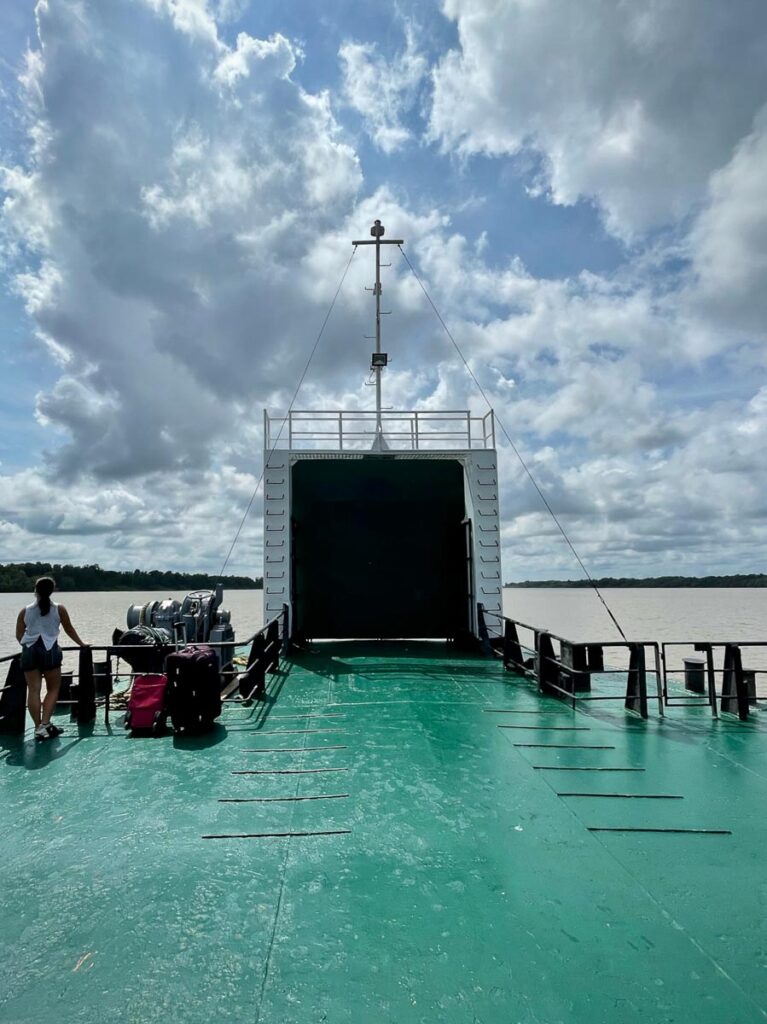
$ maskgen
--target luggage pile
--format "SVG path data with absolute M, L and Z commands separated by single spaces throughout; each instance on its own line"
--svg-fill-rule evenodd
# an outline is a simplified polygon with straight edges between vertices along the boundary
M 164 662 L 164 672 L 149 672 L 134 677 L 124 725 L 135 734 L 158 735 L 165 730 L 169 717 L 175 733 L 198 734 L 208 731 L 221 713 L 221 687 L 217 655 L 209 645 L 199 645 L 168 654 Z

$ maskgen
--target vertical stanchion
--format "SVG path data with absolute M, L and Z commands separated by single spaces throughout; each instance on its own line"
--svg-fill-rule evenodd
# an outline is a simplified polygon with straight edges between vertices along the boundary
M 521 671 L 524 667 L 524 663 L 516 625 L 513 621 L 506 619 L 504 627 L 504 636 L 503 659 L 504 668 L 508 669 L 510 662 Z
M 263 633 L 259 633 L 254 638 L 249 655 L 246 670 L 238 678 L 238 691 L 241 698 L 245 700 L 250 700 L 254 696 L 259 697 L 265 689 L 265 655 L 266 641 Z
M 630 663 L 628 672 L 625 705 L 626 709 L 638 712 L 644 718 L 648 718 L 646 678 L 646 662 L 644 645 L 630 642 L 629 646 L 630 656 Z
M 266 640 L 268 652 L 268 659 L 266 667 L 268 671 L 275 672 L 279 668 L 280 646 L 279 621 L 275 618 L 268 627 Z
M 78 724 L 91 724 L 96 718 L 96 699 L 92 650 L 88 647 L 81 647 L 79 654 L 78 681 L 77 690 L 77 704 L 75 708 L 75 716 Z
M 716 679 L 713 656 L 713 648 L 711 644 L 696 646 L 696 649 L 702 650 L 705 654 L 706 664 L 706 674 L 708 699 L 713 718 L 718 718 L 717 698 L 716 691 Z
M 478 634 L 480 642 L 480 648 L 483 654 L 487 656 L 492 656 L 492 649 L 486 624 L 484 614 L 484 607 L 481 602 L 477 604 L 477 616 Z
M 536 652 L 536 657 L 539 687 L 542 692 L 550 695 L 559 696 L 558 691 L 552 688 L 552 683 L 555 687 L 559 685 L 559 670 L 556 664 L 555 654 L 551 635 L 546 632 L 537 633 Z
M 723 682 L 722 690 L 721 707 L 722 712 L 731 713 L 737 713 L 741 720 L 747 720 L 749 713 L 749 707 L 747 687 L 743 677 L 743 673 L 740 647 L 734 644 L 726 644 L 724 651 Z
M 284 657 L 288 654 L 290 646 L 290 612 L 288 604 L 284 602 L 282 612 L 282 647 L 281 652 Z
M 24 735 L 26 719 L 26 684 L 20 661 L 20 655 L 16 655 L 10 661 L 4 687 L 0 695 L 0 734 L 9 735 Z
M 658 703 L 658 711 L 660 717 L 664 717 L 665 713 L 661 675 L 661 664 L 659 647 L 657 642 L 653 642 L 656 682 L 656 687 Z

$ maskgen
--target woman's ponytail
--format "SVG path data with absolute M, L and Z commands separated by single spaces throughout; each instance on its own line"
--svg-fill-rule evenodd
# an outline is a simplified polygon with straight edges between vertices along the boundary
M 42 577 L 37 580 L 35 586 L 35 593 L 37 597 L 37 604 L 41 615 L 44 616 L 49 613 L 51 606 L 51 595 L 55 588 L 55 581 L 49 577 Z

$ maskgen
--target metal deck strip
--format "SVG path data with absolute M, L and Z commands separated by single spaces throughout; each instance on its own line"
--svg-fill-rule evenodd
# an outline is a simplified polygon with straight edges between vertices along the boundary
M 290 796 L 272 797 L 231 798 L 218 798 L 217 802 L 228 803 L 271 802 L 286 802 L 309 801 L 349 798 L 350 794 L 327 794 L 323 795 Z
M 242 752 L 270 753 L 283 752 L 308 752 L 328 750 L 348 749 L 346 745 L 328 745 L 324 746 L 297 748 L 242 748 Z
M 617 749 L 612 745 L 599 745 L 577 744 L 557 744 L 535 743 L 513 743 L 514 748 L 536 748 L 559 749 L 591 749 L 612 750 Z
M 200 839 L 240 839 L 273 838 L 314 837 L 352 834 L 350 829 L 338 829 L 337 830 L 296 832 L 292 831 L 282 832 L 251 833 L 229 834 L 216 834 L 202 835 Z
M 580 726 L 567 726 L 545 725 L 507 725 L 503 724 L 497 726 L 497 728 L 507 730 L 546 730 L 569 731 L 590 731 L 590 727 Z
M 347 767 L 330 767 L 328 768 L 298 769 L 251 770 L 246 770 L 232 771 L 231 775 L 258 775 L 281 774 L 308 774 L 349 771 Z
M 569 709 L 557 710 L 552 710 L 548 711 L 544 710 L 525 710 L 503 709 L 484 708 L 480 710 L 484 713 L 511 714 L 521 714 L 540 715 L 544 716 L 549 715 L 554 716 L 562 713 L 566 713 Z
M 308 718 L 317 719 L 347 717 L 345 713 L 335 713 L 321 714 L 308 713 L 304 714 L 284 715 L 276 715 L 270 716 L 271 720 L 275 721 L 293 719 L 304 719 Z
M 342 729 L 317 729 L 295 730 L 285 730 L 267 731 L 255 730 L 260 735 L 282 735 L 305 734 L 332 733 L 345 732 L 345 729 L 341 728 Z
M 565 792 L 558 792 L 557 795 L 561 797 L 611 798 L 619 799 L 643 799 L 666 800 L 680 800 L 685 798 L 681 795 L 657 794 L 605 793 Z
M 678 828 L 628 827 L 601 827 L 587 827 L 588 832 L 640 833 L 679 834 L 727 835 L 732 835 L 732 831 L 728 829 Z
M 566 766 L 548 766 L 532 765 L 533 770 L 562 771 L 585 771 L 608 772 L 643 772 L 647 769 L 643 767 L 616 767 Z

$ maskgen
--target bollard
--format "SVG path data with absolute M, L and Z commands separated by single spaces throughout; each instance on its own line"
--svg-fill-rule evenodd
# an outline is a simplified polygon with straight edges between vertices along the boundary
M 706 690 L 705 679 L 705 663 L 704 659 L 694 658 L 684 658 L 685 689 L 691 692 L 701 694 L 705 694 Z

